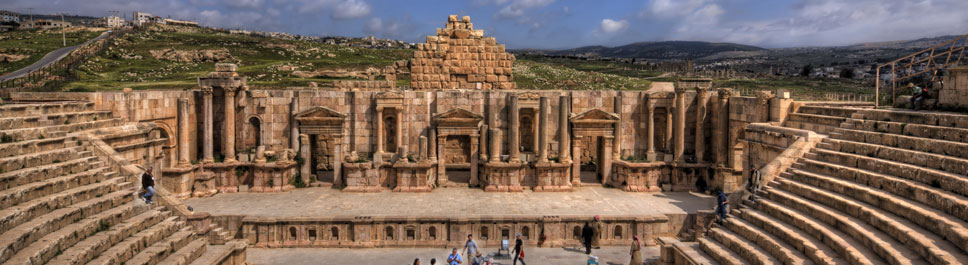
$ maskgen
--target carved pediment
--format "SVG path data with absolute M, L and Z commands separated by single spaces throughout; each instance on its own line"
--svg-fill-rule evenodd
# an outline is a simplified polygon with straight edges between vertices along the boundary
M 445 112 L 436 114 L 433 116 L 433 120 L 440 126 L 451 126 L 472 127 L 476 127 L 479 122 L 483 120 L 484 116 L 466 109 L 460 108 L 455 108 Z
M 400 99 L 404 98 L 404 96 L 402 92 L 396 91 L 384 91 L 386 92 L 379 93 L 374 96 L 375 98 L 380 99 Z
M 404 93 L 397 91 L 387 91 L 374 95 L 375 102 L 378 109 L 392 108 L 397 109 L 402 109 L 404 101 Z
M 589 122 L 593 121 L 613 123 L 619 120 L 618 114 L 608 112 L 598 109 L 589 109 L 571 117 L 569 120 L 572 122 Z
M 342 134 L 342 130 L 343 124 L 346 119 L 347 115 L 327 107 L 317 106 L 295 114 L 295 119 L 299 122 L 300 130 L 305 133 L 324 134 Z
M 518 99 L 520 108 L 538 108 L 540 100 L 540 95 L 536 93 L 532 92 L 523 92 L 517 94 Z
M 321 106 L 317 106 L 297 113 L 295 115 L 297 119 L 302 118 L 344 118 L 348 116 L 345 114 L 329 108 Z

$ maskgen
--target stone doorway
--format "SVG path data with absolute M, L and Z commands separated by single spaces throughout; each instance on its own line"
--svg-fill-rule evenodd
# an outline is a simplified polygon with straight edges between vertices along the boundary
M 444 149 L 443 160 L 446 164 L 446 173 L 449 181 L 462 185 L 469 185 L 470 179 L 470 159 L 471 155 L 470 150 L 470 136 L 466 135 L 451 135 L 446 138 Z
M 461 108 L 456 108 L 445 112 L 433 115 L 433 120 L 437 129 L 437 151 L 439 159 L 437 166 L 437 181 L 439 186 L 462 186 L 466 185 L 472 187 L 478 185 L 478 154 L 480 149 L 479 140 L 483 115 Z
M 334 163 L 335 159 L 334 155 L 334 151 L 337 140 L 328 135 L 310 135 L 310 139 L 312 154 L 310 164 L 314 174 L 316 175 L 316 181 L 328 184 L 333 184 L 335 180 Z
M 334 187 L 339 187 L 342 183 L 341 171 L 343 151 L 343 125 L 347 115 L 325 107 L 314 107 L 295 114 L 295 119 L 298 123 L 300 135 L 300 155 L 303 162 L 300 169 L 300 178 L 308 184 L 312 175 L 316 176 L 315 180 L 326 184 L 330 184 Z
M 588 184 L 601 183 L 602 176 L 601 167 L 602 163 L 601 159 L 603 150 L 602 149 L 603 144 L 602 141 L 603 137 L 597 136 L 590 136 L 583 140 L 582 152 L 580 155 L 581 166 L 580 167 L 580 181 L 584 184 Z
M 573 185 L 603 184 L 611 175 L 612 148 L 615 124 L 619 121 L 618 115 L 597 109 L 590 109 L 573 116 L 569 119 L 572 126 L 573 136 L 573 153 L 575 157 L 572 169 Z

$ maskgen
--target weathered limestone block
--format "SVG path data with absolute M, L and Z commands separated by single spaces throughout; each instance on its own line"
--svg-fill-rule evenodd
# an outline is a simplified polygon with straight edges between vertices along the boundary
M 524 176 L 527 165 L 528 164 L 516 163 L 490 162 L 485 165 L 484 173 L 486 184 L 485 191 L 492 192 L 521 192 L 523 189 L 521 182 Z
M 539 162 L 534 165 L 536 184 L 533 189 L 537 192 L 563 192 L 572 191 L 572 184 L 570 180 L 571 176 L 570 171 L 572 165 L 569 163 L 543 162 Z
M 407 162 L 399 162 L 393 164 L 392 168 L 396 177 L 396 185 L 393 190 L 397 192 L 430 192 L 433 188 L 433 183 L 431 182 L 433 174 L 433 169 L 436 165 L 434 163 L 424 162 L 413 163 Z
M 613 164 L 613 173 L 616 177 L 615 181 L 612 185 L 616 187 L 621 187 L 624 191 L 637 192 L 661 192 L 661 187 L 660 179 L 663 169 L 667 165 L 663 162 L 654 162 L 642 163 L 630 162 L 622 160 L 616 160 Z
M 385 189 L 380 182 L 381 176 L 379 168 L 375 167 L 373 162 L 359 162 L 361 163 L 343 162 L 343 171 L 345 178 L 345 186 L 342 191 L 351 192 L 379 192 Z

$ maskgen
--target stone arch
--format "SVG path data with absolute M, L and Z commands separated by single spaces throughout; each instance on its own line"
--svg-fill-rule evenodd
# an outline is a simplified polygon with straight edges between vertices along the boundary
M 335 227 L 331 227 L 330 232 L 331 240 L 339 240 L 339 236 L 340 236 L 338 227 L 334 226 Z
M 576 225 L 577 226 L 574 226 L 572 235 L 573 239 L 580 240 L 581 238 L 581 232 L 582 228 L 581 227 Z
M 313 241 L 317 240 L 318 236 L 317 234 L 317 230 L 314 228 L 310 228 L 308 229 L 307 230 L 308 240 Z
M 489 228 L 486 226 L 482 226 L 480 229 L 480 238 L 483 240 L 487 240 L 489 236 Z
M 428 235 L 431 241 L 432 240 L 437 240 L 437 230 L 435 226 L 430 226 L 428 230 Z
M 528 112 L 521 115 L 519 128 L 520 151 L 532 153 L 537 152 L 534 149 L 535 145 L 536 123 L 534 116 L 532 112 Z
M 613 230 L 613 239 L 619 239 L 617 240 L 623 239 L 623 227 L 620 225 L 616 225 Z
M 289 227 L 289 237 L 290 241 L 297 241 L 298 239 L 298 235 L 297 228 L 295 227 Z
M 523 239 L 530 239 L 530 228 L 527 226 L 523 226 L 521 230 L 521 234 Z
M 403 239 L 412 241 L 413 240 L 417 240 L 418 236 L 417 235 L 417 230 L 415 226 L 408 226 L 404 228 L 404 230 Z
M 395 232 L 393 227 L 391 226 L 386 226 L 385 229 L 385 240 L 394 240 L 394 236 Z
M 243 146 L 251 148 L 259 146 L 264 143 L 264 139 L 263 130 L 264 124 L 262 118 L 255 115 L 251 115 L 246 118 L 246 122 L 243 126 Z
M 174 165 L 177 163 L 177 159 L 175 155 L 175 151 L 177 147 L 176 141 L 177 141 L 175 132 L 170 125 L 162 121 L 155 121 L 154 123 L 159 126 L 155 129 L 152 129 L 152 131 L 157 130 L 160 132 L 159 137 L 167 139 L 166 143 L 162 147 L 162 152 L 166 160 L 165 166 Z

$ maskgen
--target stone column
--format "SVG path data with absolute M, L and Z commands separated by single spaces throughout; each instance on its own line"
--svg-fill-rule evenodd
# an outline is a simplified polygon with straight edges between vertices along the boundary
M 647 152 L 646 156 L 649 161 L 656 161 L 657 159 L 655 148 L 655 140 L 654 142 L 655 135 L 655 127 L 654 118 L 655 106 L 656 100 L 652 98 L 647 98 L 647 102 L 646 102 L 648 114 L 647 121 L 648 130 L 647 133 Z
M 428 139 L 429 145 L 428 150 L 429 154 L 429 160 L 433 161 L 437 161 L 437 144 L 436 129 L 432 127 L 428 128 L 429 132 L 428 131 L 429 136 Z
M 538 152 L 538 162 L 548 162 L 548 157 L 547 128 L 549 127 L 548 120 L 549 99 L 546 97 L 540 97 L 539 105 L 538 120 L 538 128 L 537 132 L 538 136 L 538 147 L 536 151 Z
M 377 140 L 377 144 L 376 148 L 375 155 L 380 156 L 384 153 L 385 139 L 385 134 L 383 117 L 383 113 L 384 107 L 376 107 L 377 122 L 376 131 Z M 381 159 L 382 161 L 382 156 Z
M 567 96 L 560 96 L 559 107 L 559 138 L 559 162 L 570 162 L 571 158 L 570 153 L 571 143 L 571 137 L 569 136 L 568 129 L 570 106 L 570 98 Z
M 695 146 L 696 162 L 701 164 L 704 160 L 705 144 L 705 139 L 704 126 L 706 114 L 706 98 L 707 92 L 706 88 L 697 88 L 696 103 L 696 132 Z
M 766 122 L 770 121 L 770 109 L 769 102 L 774 96 L 771 91 L 756 91 L 755 96 L 757 100 L 756 104 L 756 111 L 757 109 L 756 118 L 757 116 L 756 122 Z
M 471 166 L 470 171 L 471 176 L 469 182 L 469 186 L 475 187 L 479 185 L 480 181 L 479 180 L 479 165 L 480 161 L 478 156 L 472 155 L 471 154 L 470 161 Z M 479 152 L 479 148 L 480 144 L 478 141 L 480 135 L 473 134 L 469 137 L 471 141 L 470 152 L 472 154 Z
M 403 118 L 404 112 L 400 109 L 395 109 L 396 113 L 396 120 L 395 137 L 397 150 L 394 151 L 400 153 L 402 149 L 403 154 L 399 154 L 402 156 L 406 156 L 407 149 L 406 148 L 407 144 L 403 143 L 403 134 L 404 130 L 403 125 Z
M 225 157 L 224 162 L 236 162 L 235 147 L 235 99 L 236 91 L 234 87 L 233 89 L 225 89 L 224 117 L 223 144 L 223 154 Z
M 446 142 L 446 135 L 437 135 L 437 152 L 439 157 L 437 167 L 438 165 L 437 175 L 438 173 L 438 185 L 445 185 L 448 181 L 446 173 L 446 159 L 444 149 Z
M 300 145 L 300 156 L 304 163 L 300 167 L 300 174 L 305 183 L 309 184 L 309 179 L 312 174 L 311 169 L 312 171 L 311 149 L 310 136 L 305 134 L 300 134 L 298 138 Z M 335 173 L 334 176 L 335 179 Z
M 212 88 L 202 88 L 203 102 L 203 158 L 202 163 L 210 163 L 214 162 L 214 134 L 213 129 L 214 125 L 213 116 L 213 103 Z
M 418 141 L 419 139 L 418 154 L 418 160 L 421 161 L 425 161 L 427 158 L 427 146 L 428 142 L 426 136 L 419 136 Z
M 335 136 L 336 138 L 336 142 L 334 146 L 333 154 L 333 161 L 334 187 L 342 187 L 342 178 L 341 171 L 342 173 L 343 151 L 343 134 L 339 134 Z
M 673 114 L 673 109 L 670 105 L 670 107 L 666 107 L 666 130 L 664 142 L 665 142 L 665 152 L 667 155 L 671 155 L 673 151 L 673 141 L 672 143 L 674 122 L 672 112 Z
M 189 143 L 189 122 L 188 99 L 180 98 L 178 101 L 178 147 L 179 151 L 178 162 L 178 166 L 190 166 L 190 160 L 189 156 L 190 152 Z
M 605 185 L 611 176 L 611 169 L 613 156 L 612 152 L 609 152 L 609 148 L 613 148 L 612 144 L 614 141 L 615 136 L 604 136 L 602 143 L 604 144 L 601 161 L 602 168 L 600 172 L 601 172 L 601 184 Z
M 290 104 L 290 144 L 290 148 L 294 150 L 299 150 L 300 146 L 299 145 L 299 135 L 298 122 L 295 118 L 298 111 L 297 104 L 297 98 L 293 97 Z
M 675 87 L 675 113 L 674 136 L 673 160 L 677 162 L 682 159 L 682 156 L 684 152 L 685 128 L 686 111 L 685 100 L 685 88 Z
M 717 115 L 716 125 L 713 134 L 713 141 L 716 164 L 721 167 L 726 167 L 727 155 L 729 148 L 727 140 L 727 136 L 729 129 L 728 125 L 729 123 L 729 114 L 728 103 L 731 92 L 729 88 L 723 88 L 718 91 L 718 101 L 716 111 L 717 109 L 716 117 Z
M 509 136 L 508 134 L 509 142 L 509 163 L 520 163 L 520 116 L 519 118 L 520 112 L 518 104 L 518 95 L 510 95 L 509 112 Z
M 580 179 L 581 168 L 580 170 L 581 163 L 581 159 L 580 155 L 576 155 L 575 159 L 567 162 L 572 164 L 572 183 L 574 187 L 580 187 L 581 182 Z M 577 137 L 573 139 L 573 145 L 569 148 L 572 148 L 572 153 L 577 154 L 581 154 L 582 140 L 588 141 L 588 137 L 582 138 Z
M 614 126 L 614 131 L 613 135 L 611 153 L 612 151 L 611 157 L 617 158 L 621 158 L 621 149 L 622 129 L 624 121 L 624 116 L 622 112 L 622 101 L 623 101 L 621 92 L 619 90 L 614 98 L 614 107 L 613 105 L 614 112 L 619 118 L 618 122 Z M 606 152 L 608 151 L 606 148 Z
M 490 128 L 489 131 L 490 137 L 489 135 L 490 144 L 489 149 L 490 153 L 488 162 L 493 163 L 500 162 L 500 158 L 501 134 L 501 130 L 494 128 Z

